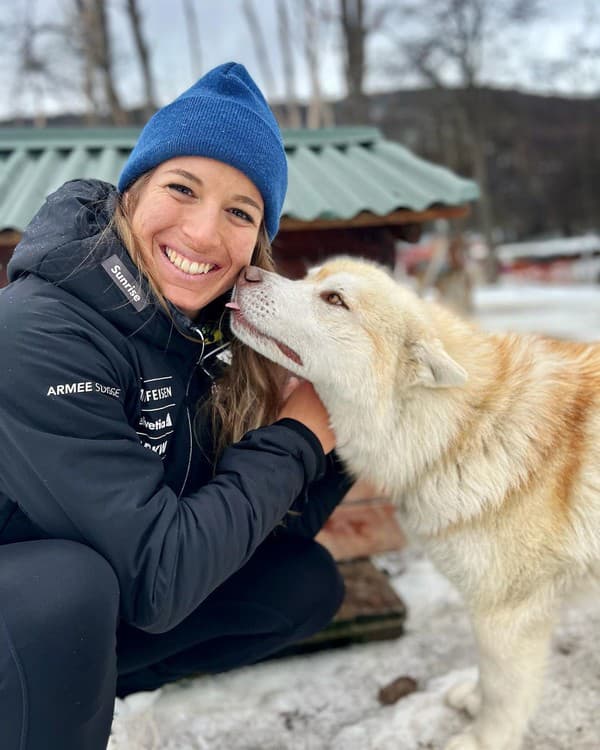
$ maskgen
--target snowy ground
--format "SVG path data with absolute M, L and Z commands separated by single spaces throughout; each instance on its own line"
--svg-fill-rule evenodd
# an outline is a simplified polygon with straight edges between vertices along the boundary
M 380 556 L 374 562 L 390 574 L 391 583 L 409 607 L 405 635 L 397 640 L 278 660 L 216 676 L 196 678 L 152 693 L 138 693 L 119 703 L 109 750 L 436 750 L 465 723 L 463 718 L 444 706 L 441 697 L 449 685 L 475 670 L 475 656 L 468 622 L 458 595 L 415 548 Z M 600 596 L 596 596 L 566 610 L 555 636 L 542 703 L 527 736 L 524 750 L 600 750 Z M 478 290 L 476 297 L 477 316 L 488 330 L 531 330 L 567 338 L 600 339 L 600 288 L 589 286 L 565 288 L 505 287 Z M 418 690 L 390 707 L 378 704 L 378 689 L 403 674 L 417 680 Z
M 476 316 L 484 328 L 493 331 L 533 331 L 561 338 L 569 338 L 583 341 L 600 339 L 600 286 L 592 285 L 565 286 L 499 285 L 500 286 L 477 288 L 475 296 Z

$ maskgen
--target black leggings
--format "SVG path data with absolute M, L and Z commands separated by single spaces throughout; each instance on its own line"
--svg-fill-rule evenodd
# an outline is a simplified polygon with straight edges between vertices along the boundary
M 118 621 L 119 586 L 111 566 L 99 555 L 84 545 L 62 540 L 31 541 L 0 546 L 0 747 L 4 750 L 106 750 L 116 697 L 140 690 L 150 690 L 194 672 L 218 672 L 257 661 L 322 628 L 333 616 L 343 598 L 343 584 L 330 554 L 311 539 L 284 535 L 264 542 L 248 563 L 215 591 L 185 620 L 170 632 L 153 636 Z

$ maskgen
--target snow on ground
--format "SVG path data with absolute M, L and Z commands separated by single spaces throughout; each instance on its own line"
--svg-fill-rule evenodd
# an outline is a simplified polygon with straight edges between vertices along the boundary
M 405 634 L 399 639 L 272 661 L 217 676 L 205 676 L 182 682 L 151 693 L 137 693 L 118 703 L 109 750 L 436 750 L 465 723 L 465 719 L 443 705 L 442 695 L 450 685 L 475 671 L 475 654 L 467 617 L 456 591 L 414 547 L 377 557 L 375 563 L 390 574 L 390 582 L 409 607 Z M 600 750 L 600 596 L 596 595 L 566 609 L 555 634 L 542 703 L 531 726 L 524 750 Z M 584 340 L 600 339 L 600 287 L 565 287 L 504 286 L 476 290 L 477 317 L 488 330 L 531 331 Z M 418 680 L 418 690 L 391 706 L 380 706 L 376 695 L 381 687 L 403 674 Z
M 546 286 L 529 284 L 517 285 L 500 284 L 494 287 L 480 287 L 476 289 L 475 296 L 476 316 L 483 327 L 491 331 L 511 331 L 524 332 L 531 331 L 561 338 L 569 338 L 582 341 L 600 339 L 600 286 L 592 285 L 562 286 Z

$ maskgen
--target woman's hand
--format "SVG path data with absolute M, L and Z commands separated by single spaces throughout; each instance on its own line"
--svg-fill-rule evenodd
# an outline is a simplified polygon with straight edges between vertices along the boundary
M 336 442 L 335 435 L 329 424 L 329 415 L 311 383 L 294 378 L 290 378 L 283 392 L 285 400 L 278 414 L 278 419 L 291 418 L 301 422 L 314 433 L 319 440 L 326 454 L 334 449 Z

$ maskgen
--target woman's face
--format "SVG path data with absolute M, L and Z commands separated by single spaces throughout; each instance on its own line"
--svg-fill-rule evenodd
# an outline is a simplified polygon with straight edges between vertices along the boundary
M 137 238 L 143 258 L 160 292 L 174 305 L 192 319 L 209 303 L 232 287 L 241 269 L 250 263 L 263 216 L 263 200 L 257 188 L 244 174 L 229 165 L 205 157 L 190 156 L 171 159 L 158 166 L 141 189 L 131 217 L 131 227 Z

